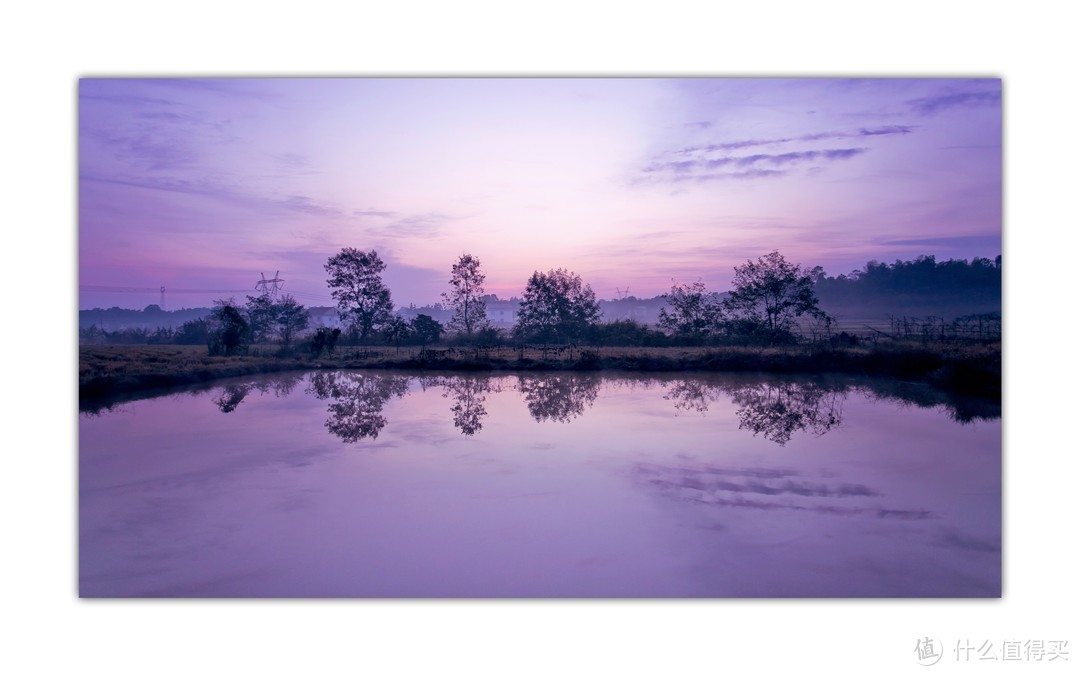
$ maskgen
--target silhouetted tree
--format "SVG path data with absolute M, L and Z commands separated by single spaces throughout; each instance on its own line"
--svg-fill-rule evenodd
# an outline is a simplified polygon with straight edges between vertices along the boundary
M 535 272 L 528 281 L 518 312 L 518 320 L 515 330 L 519 337 L 549 342 L 573 340 L 585 337 L 591 326 L 599 320 L 601 313 L 595 294 L 589 285 L 583 284 L 580 276 L 559 268 L 545 273 Z
M 159 327 L 147 336 L 147 344 L 170 344 L 174 343 L 174 333 L 173 329 L 166 327 Z
M 346 247 L 340 253 L 330 258 L 324 267 L 329 276 L 327 286 L 333 289 L 331 296 L 337 301 L 340 320 L 355 329 L 361 342 L 365 341 L 391 317 L 393 308 L 390 291 L 380 277 L 386 266 L 375 251 L 366 252 Z
M 735 268 L 734 289 L 721 305 L 733 321 L 728 324 L 736 334 L 762 334 L 771 342 L 790 339 L 797 318 L 805 315 L 822 319 L 828 316 L 819 308 L 814 289 L 815 281 L 823 275 L 821 267 L 804 270 L 801 266 L 789 263 L 776 251 Z
M 179 328 L 174 335 L 174 342 L 183 345 L 189 345 L 208 344 L 209 334 L 208 323 L 206 319 L 195 319 L 183 323 Z
M 250 327 L 248 321 L 232 299 L 215 301 L 215 305 L 208 319 L 208 341 L 209 351 L 211 355 L 223 354 L 228 355 L 239 353 L 247 346 L 250 334 Z
M 669 339 L 663 332 L 649 328 L 646 324 L 630 319 L 621 319 L 613 321 L 597 323 L 592 326 L 589 332 L 588 340 L 591 344 L 603 346 L 664 346 L 669 344 Z
M 391 343 L 395 345 L 395 352 L 399 349 L 401 342 L 407 340 L 411 332 L 410 325 L 401 317 L 397 315 L 393 315 L 383 323 L 382 334 L 387 343 Z
M 277 334 L 286 350 L 290 348 L 295 335 L 308 327 L 309 323 L 309 315 L 307 309 L 290 295 L 284 295 L 280 300 L 272 305 L 274 311 L 273 324 Z
M 443 330 L 442 324 L 425 314 L 418 314 L 411 322 L 411 329 L 413 334 L 422 345 L 438 342 L 442 336 Z
M 700 281 L 690 284 L 673 284 L 671 291 L 664 296 L 668 306 L 660 309 L 658 324 L 677 337 L 701 342 L 715 335 L 720 330 L 723 317 L 723 309 L 719 300 L 707 291 L 704 284 Z
M 92 324 L 88 327 L 79 328 L 79 340 L 80 344 L 101 344 L 106 342 L 107 338 L 107 332 L 101 329 L 96 324 Z
M 341 330 L 338 328 L 319 327 L 312 336 L 310 345 L 310 349 L 313 357 L 319 357 L 324 350 L 330 354 L 333 354 L 337 341 L 341 334 Z
M 244 311 L 245 316 L 249 324 L 250 342 L 255 343 L 262 343 L 267 341 L 273 333 L 277 310 L 269 295 L 247 296 Z
M 458 261 L 452 266 L 450 282 L 451 291 L 442 294 L 443 299 L 453 311 L 453 315 L 448 324 L 449 328 L 455 331 L 464 333 L 470 339 L 475 331 L 487 326 L 486 305 L 482 297 L 484 293 L 483 284 L 487 276 L 481 271 L 479 259 L 470 254 L 462 254 Z

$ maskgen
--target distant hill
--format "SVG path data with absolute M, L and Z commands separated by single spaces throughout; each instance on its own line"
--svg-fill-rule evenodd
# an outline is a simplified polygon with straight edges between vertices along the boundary
M 79 328 L 84 329 L 94 325 L 103 330 L 112 331 L 126 329 L 140 329 L 177 328 L 187 321 L 204 318 L 210 313 L 211 308 L 194 308 L 169 311 L 162 310 L 158 305 L 152 304 L 141 310 L 137 310 L 114 307 L 107 309 L 98 308 L 79 311 Z

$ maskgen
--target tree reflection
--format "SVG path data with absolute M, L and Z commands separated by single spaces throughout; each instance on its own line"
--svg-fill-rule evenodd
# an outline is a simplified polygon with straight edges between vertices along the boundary
M 318 372 L 313 374 L 307 391 L 320 400 L 333 399 L 327 410 L 330 415 L 324 426 L 332 433 L 347 443 L 353 443 L 365 438 L 376 438 L 388 421 L 380 414 L 387 401 L 394 397 L 403 397 L 408 391 L 409 377 L 380 374 L 363 374 L 352 372 Z
M 289 395 L 304 378 L 304 372 L 291 371 L 282 373 L 267 377 L 263 377 L 254 384 L 256 389 L 263 393 L 272 392 L 275 397 L 284 397 Z
M 253 385 L 249 383 L 224 386 L 220 395 L 212 400 L 223 413 L 229 413 L 235 410 L 243 400 L 253 389 Z
M 482 429 L 481 419 L 487 415 L 487 411 L 484 405 L 486 399 L 485 395 L 493 390 L 490 380 L 486 378 L 471 378 L 460 377 L 446 379 L 444 383 L 446 390 L 443 396 L 453 396 L 454 404 L 451 409 L 455 427 L 461 430 L 462 434 L 470 436 Z
M 283 397 L 289 395 L 298 383 L 303 380 L 303 373 L 295 372 L 288 372 L 271 376 L 264 376 L 254 381 L 230 385 L 223 387 L 221 393 L 211 401 L 224 413 L 229 413 L 235 410 L 252 391 L 256 390 L 263 394 L 271 392 L 277 397 Z
M 600 378 L 593 376 L 569 375 L 556 375 L 552 374 L 533 378 L 519 377 L 518 390 L 524 395 L 526 404 L 532 417 L 539 422 L 550 420 L 565 423 L 583 414 L 586 407 L 592 405 L 598 395 L 600 387 Z
M 718 399 L 718 389 L 715 385 L 699 380 L 677 380 L 668 390 L 664 396 L 665 400 L 672 401 L 676 409 L 704 413 L 708 411 L 709 404 Z
M 975 397 L 966 397 L 958 393 L 940 389 L 924 383 L 878 379 L 867 379 L 856 388 L 870 398 L 893 401 L 903 406 L 915 406 L 921 408 L 941 408 L 955 421 L 962 424 L 967 424 L 979 421 L 992 421 L 1001 418 L 1001 400 Z
M 741 407 L 736 411 L 740 429 L 746 429 L 780 445 L 786 444 L 796 432 L 809 432 L 819 436 L 840 424 L 845 388 L 829 388 L 814 382 L 764 382 L 736 385 L 725 388 L 735 404 Z

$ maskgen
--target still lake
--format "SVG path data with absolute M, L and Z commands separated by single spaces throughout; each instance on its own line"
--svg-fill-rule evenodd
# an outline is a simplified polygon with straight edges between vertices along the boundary
M 212 387 L 82 411 L 79 423 L 79 587 L 83 597 L 993 597 L 1001 594 L 1001 431 L 999 411 L 910 385 L 856 378 L 789 378 L 720 374 L 585 374 L 553 373 L 481 375 L 319 371 L 219 381 Z

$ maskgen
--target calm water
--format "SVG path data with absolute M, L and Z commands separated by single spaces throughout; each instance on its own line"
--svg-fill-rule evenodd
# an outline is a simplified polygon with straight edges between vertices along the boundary
M 548 374 L 500 376 L 417 375 L 412 373 L 320 372 L 224 381 L 216 388 L 139 401 L 80 415 L 80 591 L 83 596 L 460 597 L 778 597 L 999 596 L 1001 576 L 1001 441 L 999 413 L 909 386 L 905 392 L 883 381 L 843 379 L 782 379 L 717 375 L 666 377 Z

